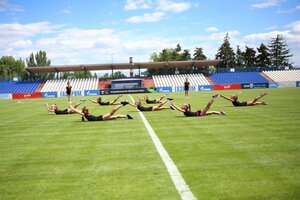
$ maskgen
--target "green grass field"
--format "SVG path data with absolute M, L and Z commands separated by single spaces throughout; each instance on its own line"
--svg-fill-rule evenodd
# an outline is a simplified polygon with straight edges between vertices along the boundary
M 129 105 L 119 110 L 118 114 L 131 114 L 135 120 L 120 119 L 102 122 L 81 122 L 81 118 L 78 114 L 58 116 L 45 110 L 44 102 L 56 103 L 62 108 L 68 107 L 66 98 L 0 100 L 0 199 L 140 199 L 181 199 L 137 111 Z M 185 117 L 178 111 L 166 110 L 154 112 L 144 112 L 144 114 L 195 196 L 200 199 L 300 199 L 300 88 L 284 88 L 280 89 L 262 89 L 217 91 L 223 95 L 239 94 L 240 100 L 248 100 L 265 91 L 269 94 L 262 99 L 270 105 L 249 107 L 233 107 L 231 103 L 218 97 L 210 110 L 223 110 L 229 114 L 225 116 L 215 115 L 204 117 Z M 191 99 L 185 100 L 183 93 L 172 93 L 168 96 L 175 98 L 175 103 L 179 105 L 185 102 L 191 103 L 193 111 L 202 108 L 216 91 L 212 92 L 191 92 Z M 101 106 L 88 102 L 84 102 L 94 115 L 105 114 L 114 107 Z M 116 96 L 103 96 L 104 101 L 112 99 Z M 151 98 L 159 97 L 161 93 L 150 94 Z M 129 95 L 124 95 L 121 100 L 130 100 Z M 73 103 L 81 98 L 73 97 Z

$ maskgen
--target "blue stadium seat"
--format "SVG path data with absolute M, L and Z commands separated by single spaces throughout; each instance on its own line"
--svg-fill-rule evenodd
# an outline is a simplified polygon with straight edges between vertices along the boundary
M 213 74 L 211 77 L 211 78 L 215 84 L 237 84 L 256 83 L 268 83 L 269 81 L 258 72 L 230 72 L 228 73 L 221 73 Z
M 23 81 L 19 82 L 11 81 L 8 81 L 4 82 L 0 82 L 0 93 L 29 93 L 34 92 L 36 91 L 38 87 L 41 82 L 42 81 Z

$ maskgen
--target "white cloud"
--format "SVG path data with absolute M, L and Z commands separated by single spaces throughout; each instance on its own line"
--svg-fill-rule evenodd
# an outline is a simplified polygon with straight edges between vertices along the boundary
M 126 50 L 134 51 L 138 51 L 143 49 L 144 50 L 148 50 L 153 51 L 153 47 L 154 47 L 160 51 L 161 49 L 165 48 L 170 45 L 170 42 L 164 39 L 156 37 L 152 38 L 147 38 L 136 40 L 130 40 L 124 43 L 123 46 Z
M 274 26 L 267 27 L 266 30 L 274 30 L 278 28 L 278 26 L 276 25 L 272 25 Z
M 252 34 L 244 36 L 244 40 L 249 43 L 259 43 L 263 42 L 265 43 L 270 41 L 272 37 L 273 38 L 274 38 L 279 34 L 281 34 L 285 36 L 288 32 L 289 31 L 270 31 L 272 32 L 260 33 Z
M 158 0 L 158 7 L 156 8 L 157 10 L 168 11 L 174 12 L 176 13 L 183 12 L 191 8 L 191 4 L 188 2 L 181 2 L 177 3 L 170 0 Z
M 296 21 L 286 26 L 286 28 L 290 28 L 291 29 L 291 33 L 296 34 L 294 35 L 299 35 L 300 37 L 300 21 Z
M 0 12 L 19 12 L 24 11 L 23 7 L 19 5 L 15 4 L 13 4 L 9 3 L 9 0 L 0 0 Z
M 210 32 L 217 32 L 218 30 L 218 28 L 214 27 L 207 27 L 205 30 L 205 31 Z
M 224 38 L 228 32 L 230 39 L 231 41 L 233 38 L 238 36 L 239 34 L 240 36 L 240 32 L 236 30 L 233 31 L 221 32 L 212 33 L 211 35 L 210 35 L 206 37 L 204 37 L 206 40 L 217 41 L 223 42 Z
M 125 10 L 131 10 L 144 9 L 148 9 L 152 7 L 151 4 L 152 3 L 151 0 L 128 0 L 126 1 Z
M 265 8 L 273 7 L 278 5 L 283 1 L 281 0 L 259 0 L 258 3 L 255 3 L 251 5 L 251 7 L 260 9 Z
M 278 13 L 293 13 L 299 10 L 300 10 L 300 5 L 295 6 L 297 7 L 291 9 L 279 10 Z
M 61 13 L 67 14 L 71 14 L 72 10 L 71 12 L 72 8 L 69 6 L 65 8 L 66 9 L 61 10 Z
M 40 34 L 44 34 L 51 33 L 60 28 L 64 26 L 60 25 L 53 25 L 48 22 L 37 22 L 39 23 L 21 24 L 17 23 L 11 24 L 0 24 L 0 46 L 4 46 L 14 41 L 19 40 L 24 40 L 30 37 Z
M 274 31 L 262 33 L 252 34 L 245 36 L 243 39 L 247 45 L 249 44 L 257 47 L 258 46 L 263 42 L 264 44 L 268 44 L 271 40 L 271 39 L 276 37 L 278 34 L 283 35 L 286 40 L 288 47 L 291 51 L 292 52 L 290 53 L 295 55 L 291 58 L 291 62 L 293 62 L 298 65 L 300 64 L 300 21 L 296 21 L 296 22 L 290 24 L 286 26 L 287 29 L 283 31 Z
M 250 47 L 258 47 L 261 42 L 267 43 L 278 34 L 283 34 L 287 41 L 289 47 L 294 55 L 292 59 L 296 64 L 300 64 L 300 29 L 300 21 L 296 21 L 286 26 L 284 31 L 275 31 L 275 30 L 243 36 L 238 30 L 226 31 L 206 32 L 202 34 L 190 32 L 193 35 L 181 37 L 167 37 L 151 35 L 151 36 L 138 34 L 132 30 L 128 31 L 120 31 L 113 29 L 94 29 L 66 28 L 60 25 L 55 25 L 43 22 L 33 24 L 12 24 L 0 25 L 0 37 L 0 44 L 5 44 L 0 46 L 0 55 L 12 55 L 17 58 L 21 58 L 25 60 L 31 52 L 36 52 L 40 50 L 46 51 L 48 58 L 52 61 L 52 65 L 81 64 L 104 63 L 119 63 L 127 62 L 129 57 L 133 56 L 135 62 L 144 62 L 149 61 L 150 54 L 154 52 L 159 52 L 165 48 L 174 48 L 178 43 L 185 49 L 189 49 L 192 55 L 195 47 L 202 47 L 204 52 L 207 57 L 213 59 L 218 49 L 223 42 L 226 33 L 229 33 L 230 41 L 231 46 L 235 49 L 238 44 L 242 49 L 246 45 Z M 9 38 L 8 34 L 15 34 Z M 212 28 L 211 30 L 217 30 Z
M 163 12 L 154 12 L 156 13 L 151 13 L 153 14 L 146 13 L 140 16 L 134 16 L 127 19 L 126 21 L 130 23 L 134 23 L 147 22 L 153 22 L 160 21 L 163 17 L 166 14 Z
M 32 45 L 32 41 L 28 39 L 26 40 L 17 40 L 13 42 L 8 45 L 9 48 L 24 48 L 28 47 Z

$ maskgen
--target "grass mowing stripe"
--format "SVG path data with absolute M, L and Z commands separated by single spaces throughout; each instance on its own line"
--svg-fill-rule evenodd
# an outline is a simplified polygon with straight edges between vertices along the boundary
M 196 199 L 194 195 L 191 191 L 189 187 L 186 183 L 181 174 L 172 160 L 168 153 L 163 146 L 152 127 L 151 126 L 141 111 L 138 111 L 139 114 L 155 146 L 167 169 L 170 175 L 175 186 L 181 197 L 181 199 L 186 200 L 192 200 Z M 134 101 L 133 96 L 129 95 L 132 100 L 133 101 Z

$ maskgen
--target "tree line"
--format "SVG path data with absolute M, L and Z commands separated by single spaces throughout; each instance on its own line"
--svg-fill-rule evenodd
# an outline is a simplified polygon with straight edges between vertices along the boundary
M 227 32 L 222 44 L 218 49 L 215 59 L 221 59 L 222 61 L 218 67 L 223 68 L 234 68 L 257 67 L 268 67 L 275 66 L 290 67 L 293 65 L 288 60 L 293 56 L 290 52 L 286 40 L 282 35 L 278 35 L 274 38 L 271 39 L 268 45 L 261 43 L 259 47 L 253 48 L 246 46 L 244 51 L 241 50 L 240 46 L 237 46 L 235 53 L 231 46 L 229 34 Z M 52 61 L 47 58 L 47 53 L 44 51 L 39 51 L 36 53 L 31 53 L 25 62 L 22 59 L 16 59 L 12 56 L 2 56 L 0 60 L 0 80 L 10 80 L 17 77 L 20 80 L 48 80 L 57 78 L 55 73 L 34 74 L 30 75 L 25 69 L 25 63 L 27 67 L 31 67 L 50 66 Z M 158 53 L 155 52 L 150 55 L 150 61 L 154 62 L 169 61 L 205 60 L 207 60 L 207 57 L 204 53 L 202 47 L 196 47 L 192 55 L 189 49 L 182 49 L 181 45 L 177 44 L 176 48 L 166 48 Z M 162 74 L 187 73 L 202 73 L 206 74 L 215 70 L 214 66 L 206 68 L 201 68 L 167 69 L 169 68 L 161 69 L 148 69 L 147 73 L 151 75 Z M 80 71 L 78 72 L 68 72 L 60 73 L 60 78 L 64 79 L 71 78 L 88 78 L 97 77 L 97 74 L 92 74 L 88 71 Z M 113 75 L 105 74 L 102 78 L 122 78 L 126 76 L 118 70 Z
M 237 46 L 236 53 L 231 46 L 228 32 L 224 38 L 222 45 L 218 49 L 215 59 L 223 60 L 218 67 L 221 68 L 235 68 L 258 67 L 270 67 L 275 66 L 288 67 L 292 67 L 292 63 L 289 62 L 289 59 L 293 56 L 288 48 L 286 40 L 282 35 L 278 35 L 274 38 L 271 39 L 268 45 L 261 43 L 259 47 L 255 48 L 251 48 L 246 46 L 244 51 L 241 50 L 240 46 Z M 176 61 L 199 60 L 207 60 L 207 56 L 203 53 L 203 49 L 200 47 L 196 47 L 192 56 L 189 49 L 182 50 L 181 44 L 176 44 L 178 45 L 174 48 L 163 49 L 160 53 L 152 53 L 150 60 L 154 62 L 163 61 Z M 215 70 L 216 69 L 212 67 L 208 68 L 172 69 L 149 69 L 147 72 L 151 75 L 162 74 L 185 73 L 202 73 L 206 74 Z

